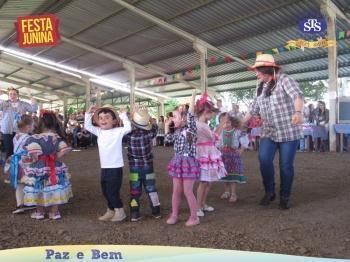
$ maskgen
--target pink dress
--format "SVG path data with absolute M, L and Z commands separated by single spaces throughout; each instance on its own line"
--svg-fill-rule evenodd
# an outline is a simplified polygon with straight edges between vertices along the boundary
M 221 152 L 216 148 L 215 143 L 218 138 L 216 134 L 211 130 L 208 124 L 201 122 L 196 121 L 197 129 L 197 148 L 196 157 L 200 164 L 200 181 L 204 181 L 211 182 L 219 180 L 227 175 L 221 156 Z

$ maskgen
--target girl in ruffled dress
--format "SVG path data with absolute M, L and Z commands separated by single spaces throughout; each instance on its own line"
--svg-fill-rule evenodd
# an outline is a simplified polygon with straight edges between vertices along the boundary
M 23 166 L 30 163 L 30 159 L 26 155 L 27 153 L 24 147 L 25 143 L 29 139 L 32 132 L 34 128 L 34 122 L 31 116 L 27 115 L 22 115 L 17 122 L 17 130 L 16 134 L 13 139 L 14 149 L 14 154 L 10 156 L 6 163 L 4 171 L 6 176 L 7 174 L 10 179 L 10 183 L 12 187 L 16 189 L 15 191 L 16 201 L 17 205 L 15 210 L 11 213 L 16 214 L 22 213 L 26 210 L 35 208 L 35 206 L 24 206 L 24 194 L 23 190 L 25 185 L 21 181 L 23 174 Z
M 173 112 L 173 117 L 169 118 L 165 123 L 165 142 L 174 143 L 174 148 L 175 154 L 168 165 L 168 170 L 169 174 L 172 178 L 173 183 L 172 204 L 172 212 L 167 220 L 167 224 L 175 224 L 178 219 L 179 210 L 182 193 L 183 191 L 190 209 L 190 216 L 185 225 L 188 226 L 194 226 L 200 223 L 199 219 L 197 216 L 197 206 L 196 199 L 193 192 L 193 186 L 195 182 L 199 177 L 200 170 L 198 161 L 196 159 L 196 146 L 197 132 L 196 125 L 193 114 L 193 110 L 195 97 L 195 91 L 192 95 L 192 103 L 187 114 L 185 110 L 183 106 L 182 106 L 177 110 Z M 172 121 L 175 126 L 175 133 L 169 133 L 169 126 Z
M 199 217 L 204 216 L 204 211 L 209 212 L 214 211 L 214 208 L 206 203 L 211 184 L 211 182 L 217 181 L 226 176 L 226 171 L 222 160 L 220 151 L 217 149 L 215 144 L 219 137 L 209 128 L 208 121 L 213 118 L 218 111 L 212 102 L 208 100 L 207 93 L 204 93 L 200 99 L 196 104 L 196 112 L 198 120 L 196 123 L 197 127 L 197 133 L 198 137 L 197 142 L 197 152 L 196 157 L 200 164 L 200 182 L 197 191 L 197 197 L 198 209 L 197 214 Z
M 24 168 L 24 176 L 22 180 L 26 185 L 24 188 L 24 205 L 37 205 L 36 213 L 35 211 L 31 217 L 39 220 L 45 218 L 45 208 L 49 208 L 48 218 L 55 220 L 62 218 L 57 205 L 66 204 L 72 195 L 71 186 L 67 175 L 67 166 L 58 159 L 71 150 L 63 139 L 63 134 L 62 129 L 56 117 L 54 112 L 43 110 L 39 122 L 40 134 L 34 135 L 27 140 L 25 148 L 33 160 L 32 164 Z

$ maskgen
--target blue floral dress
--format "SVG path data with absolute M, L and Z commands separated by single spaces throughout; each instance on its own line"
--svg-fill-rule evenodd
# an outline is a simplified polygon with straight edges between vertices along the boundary
M 60 152 L 70 151 L 70 149 L 67 145 L 57 134 L 51 132 L 34 135 L 27 140 L 25 146 L 29 155 L 34 159 L 38 159 L 28 166 L 24 168 L 24 176 L 21 181 L 25 183 L 24 194 L 24 205 L 36 205 L 45 207 L 63 204 L 67 203 L 72 194 L 71 186 L 67 171 L 67 166 L 57 159 L 57 153 Z

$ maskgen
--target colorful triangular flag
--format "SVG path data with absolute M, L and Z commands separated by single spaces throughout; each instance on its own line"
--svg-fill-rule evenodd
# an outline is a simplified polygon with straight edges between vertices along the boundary
M 338 33 L 338 37 L 337 40 L 340 40 L 345 38 L 345 31 L 341 31 Z

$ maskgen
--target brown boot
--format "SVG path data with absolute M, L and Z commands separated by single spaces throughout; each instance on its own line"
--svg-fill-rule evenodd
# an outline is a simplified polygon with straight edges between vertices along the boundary
M 109 220 L 113 222 L 118 222 L 123 221 L 126 217 L 126 215 L 123 208 L 115 208 L 115 210 L 114 208 L 115 212 L 114 216 Z
M 115 211 L 110 209 L 107 209 L 106 213 L 102 216 L 101 215 L 98 219 L 101 221 L 108 221 L 115 215 Z

